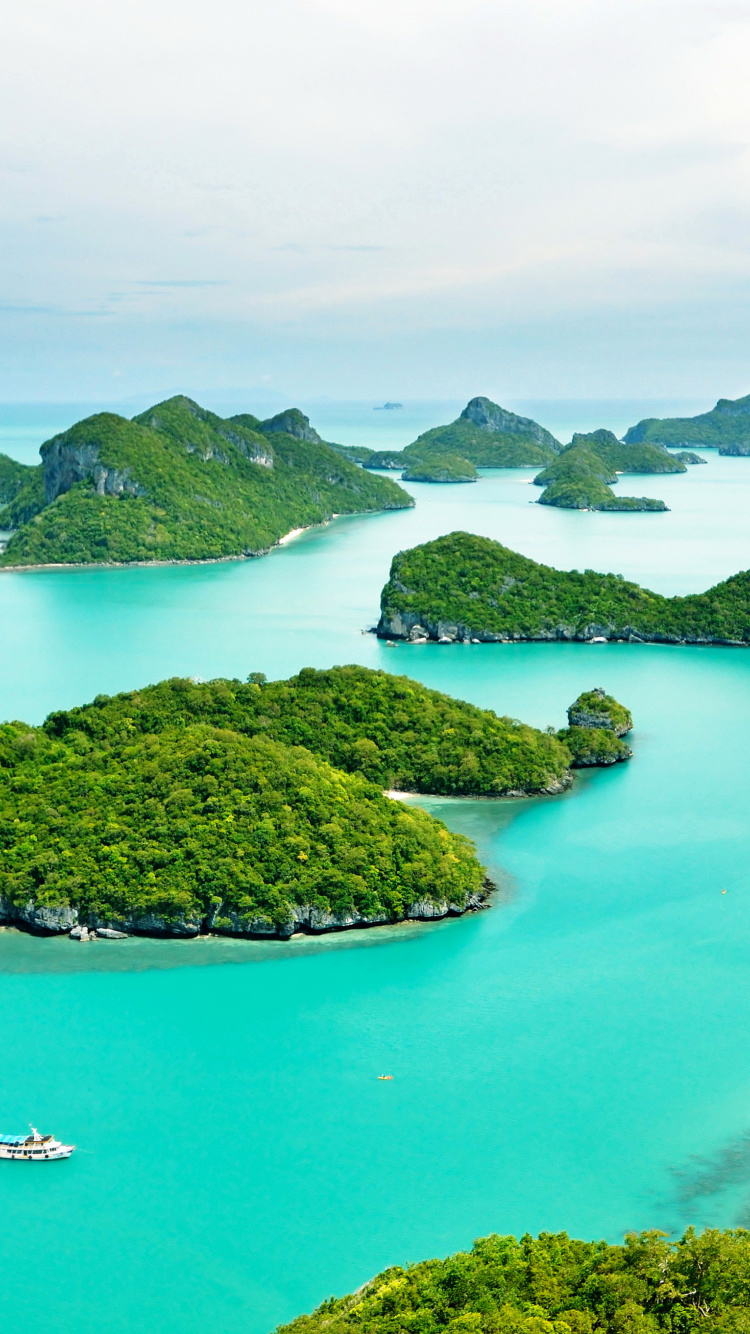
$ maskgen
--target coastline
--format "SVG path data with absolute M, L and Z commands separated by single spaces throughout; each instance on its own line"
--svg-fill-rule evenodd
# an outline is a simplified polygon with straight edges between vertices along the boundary
M 338 916 L 307 904 L 294 904 L 292 917 L 280 925 L 262 918 L 244 924 L 231 912 L 232 927 L 217 931 L 212 928 L 219 909 L 198 920 L 170 919 L 153 914 L 101 918 L 94 914 L 81 913 L 73 905 L 36 906 L 32 900 L 21 907 L 0 896 L 0 929 L 12 928 L 41 937 L 69 935 L 82 927 L 94 935 L 99 931 L 117 933 L 118 937 L 144 937 L 181 940 L 205 936 L 220 939 L 237 939 L 287 941 L 294 936 L 317 936 L 345 931 L 397 926 L 409 922 L 430 922 L 490 909 L 498 885 L 486 875 L 481 890 L 468 896 L 463 906 L 444 900 L 418 900 L 406 906 L 403 917 L 394 918 L 384 913 L 367 916 L 352 914 Z
M 27 565 L 0 566 L 0 574 L 63 570 L 84 570 L 150 568 L 176 566 L 195 566 L 251 560 L 266 556 L 276 549 L 288 544 L 305 532 L 327 526 L 339 517 L 350 517 L 384 512 L 380 510 L 355 511 L 352 515 L 333 514 L 319 523 L 294 528 L 267 547 L 255 551 L 214 557 L 113 562 L 64 562 Z

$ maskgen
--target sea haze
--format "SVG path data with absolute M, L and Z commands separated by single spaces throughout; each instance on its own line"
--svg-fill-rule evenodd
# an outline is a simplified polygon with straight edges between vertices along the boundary
M 298 400 L 295 396 L 265 395 L 257 391 L 231 393 L 209 391 L 191 391 L 189 395 L 214 412 L 226 416 L 245 411 L 266 419 L 288 406 L 300 406 L 325 440 L 380 449 L 401 449 L 422 432 L 457 418 L 467 401 L 457 399 L 405 400 L 400 409 L 384 410 L 382 401 Z M 691 415 L 714 406 L 712 402 L 694 399 L 555 400 L 515 400 L 503 398 L 503 405 L 518 414 L 533 417 L 565 443 L 575 431 L 589 431 L 604 425 L 619 435 L 637 421 L 646 416 Z M 0 403 L 0 451 L 29 464 L 38 462 L 38 448 L 43 442 L 80 419 L 97 412 L 112 411 L 131 417 L 174 392 L 170 391 L 120 402 L 22 404 Z

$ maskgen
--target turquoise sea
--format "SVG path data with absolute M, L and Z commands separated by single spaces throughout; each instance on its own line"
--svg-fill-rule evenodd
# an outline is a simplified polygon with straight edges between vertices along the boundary
M 621 479 L 620 491 L 664 497 L 669 514 L 592 515 L 540 508 L 527 470 L 485 473 L 477 486 L 413 487 L 414 511 L 335 521 L 256 561 L 197 567 L 0 574 L 0 698 L 3 716 L 39 721 L 48 710 L 173 674 L 285 676 L 303 666 L 357 661 L 398 672 L 540 725 L 562 725 L 566 705 L 583 689 L 600 683 L 631 707 L 636 721 L 631 764 L 578 777 L 573 791 L 558 798 L 512 802 L 429 801 L 430 808 L 473 837 L 501 888 L 494 910 L 463 920 L 272 944 L 234 941 L 74 943 L 0 931 L 0 1130 L 17 1131 L 31 1121 L 79 1145 L 73 1159 L 41 1170 L 0 1163 L 0 1329 L 5 1333 L 125 1331 L 264 1333 L 329 1295 L 353 1289 L 385 1265 L 449 1252 L 487 1232 L 564 1229 L 578 1236 L 618 1239 L 626 1229 L 750 1222 L 750 831 L 747 815 L 750 744 L 750 655 L 741 650 L 618 645 L 386 646 L 369 634 L 391 557 L 400 548 L 460 527 L 485 534 L 559 567 L 611 569 L 669 594 L 697 591 L 749 564 L 750 461 L 707 454 L 708 464 L 677 477 Z M 591 404 L 579 425 L 627 425 L 643 412 L 597 421 Z M 336 410 L 370 432 L 370 418 L 348 406 Z M 51 432 L 27 421 L 25 442 Z

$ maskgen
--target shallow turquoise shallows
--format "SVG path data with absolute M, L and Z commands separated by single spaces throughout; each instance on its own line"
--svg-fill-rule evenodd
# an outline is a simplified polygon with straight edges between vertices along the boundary
M 1 714 L 39 721 L 48 710 L 171 675 L 286 675 L 306 664 L 358 661 L 396 671 L 540 725 L 563 723 L 565 706 L 584 688 L 601 684 L 632 708 L 636 721 L 631 764 L 578 777 L 573 791 L 559 798 L 514 802 L 425 802 L 453 827 L 471 834 L 500 886 L 494 909 L 463 920 L 276 944 L 234 941 L 74 943 L 0 932 L 0 1131 L 19 1132 L 30 1121 L 80 1146 L 71 1161 L 40 1166 L 0 1162 L 0 1326 L 5 1334 L 126 1332 L 261 1334 L 333 1293 L 351 1290 L 385 1265 L 448 1252 L 489 1231 L 566 1229 L 577 1236 L 619 1238 L 626 1229 L 746 1221 L 750 1207 L 750 835 L 747 814 L 750 744 L 750 651 L 619 645 L 386 646 L 367 634 L 393 551 L 458 527 L 487 534 L 560 567 L 611 569 L 668 593 L 699 590 L 749 564 L 750 460 L 707 458 L 708 465 L 674 478 L 622 478 L 620 491 L 665 497 L 670 514 L 600 515 L 567 513 L 536 506 L 529 471 L 485 475 L 477 486 L 411 487 L 419 502 L 412 512 L 334 522 L 259 561 L 199 567 L 0 575 Z

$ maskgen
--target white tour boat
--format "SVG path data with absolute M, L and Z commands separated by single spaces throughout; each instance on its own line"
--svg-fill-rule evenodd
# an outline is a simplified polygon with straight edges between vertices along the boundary
M 56 1160 L 70 1157 L 74 1150 L 75 1145 L 65 1145 L 51 1135 L 42 1135 L 32 1126 L 31 1134 L 18 1136 L 0 1135 L 0 1159 L 16 1159 L 30 1161 Z

